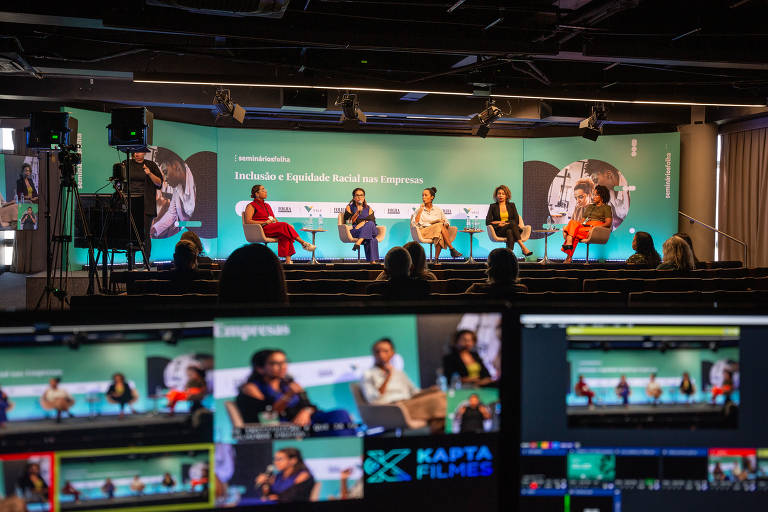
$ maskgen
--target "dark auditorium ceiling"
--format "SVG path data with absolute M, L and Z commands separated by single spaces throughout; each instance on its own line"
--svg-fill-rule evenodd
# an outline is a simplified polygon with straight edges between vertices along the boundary
M 490 135 L 533 136 L 572 135 L 578 122 L 588 115 L 592 100 L 604 100 L 608 109 L 607 133 L 671 130 L 691 121 L 691 106 L 624 103 L 629 101 L 692 102 L 757 106 L 706 106 L 706 120 L 719 122 L 764 114 L 768 93 L 768 3 L 764 0 L 661 1 L 641 0 L 173 0 L 125 0 L 100 3 L 69 3 L 3 2 L 0 9 L 0 115 L 8 117 L 63 104 L 101 110 L 116 104 L 147 104 L 159 118 L 239 127 L 232 119 L 215 119 L 210 110 L 217 83 L 315 85 L 329 86 L 327 111 L 311 112 L 282 107 L 280 88 L 230 86 L 233 100 L 247 109 L 247 127 L 343 129 L 338 121 L 340 107 L 334 105 L 340 90 L 352 87 L 430 92 L 404 97 L 405 93 L 360 91 L 360 106 L 370 117 L 360 130 L 469 133 L 468 117 L 484 108 L 489 93 L 506 114 L 494 127 Z M 227 11 L 251 11 L 273 3 L 284 7 L 268 16 L 236 15 Z M 193 84 L 141 83 L 134 80 L 182 81 Z M 436 92 L 456 92 L 460 95 L 441 95 Z

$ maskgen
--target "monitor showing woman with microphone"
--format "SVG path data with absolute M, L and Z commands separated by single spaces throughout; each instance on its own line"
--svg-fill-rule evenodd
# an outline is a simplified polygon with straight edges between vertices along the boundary
M 254 353 L 251 359 L 251 373 L 246 382 L 240 387 L 235 403 L 244 422 L 248 424 L 289 423 L 308 430 L 313 424 L 334 425 L 342 425 L 341 429 L 325 429 L 314 434 L 337 435 L 349 435 L 354 433 L 348 431 L 352 421 L 348 412 L 342 409 L 323 411 L 311 402 L 304 388 L 287 373 L 288 365 L 286 353 L 279 349 L 265 349 Z
M 309 501 L 315 482 L 314 477 L 304 461 L 301 451 L 294 447 L 285 447 L 274 454 L 273 463 L 268 465 L 263 473 L 259 474 L 255 480 L 256 491 L 263 503 L 279 503 Z

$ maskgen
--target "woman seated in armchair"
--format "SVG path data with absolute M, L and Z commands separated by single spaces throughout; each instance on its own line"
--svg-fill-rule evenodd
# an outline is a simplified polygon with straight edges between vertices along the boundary
M 562 251 L 566 253 L 565 263 L 571 263 L 574 251 L 579 242 L 588 238 L 594 227 L 605 227 L 610 229 L 612 224 L 612 212 L 611 208 L 607 203 L 610 199 L 610 193 L 606 186 L 598 185 L 593 191 L 592 199 L 593 203 L 585 207 L 583 215 L 583 221 L 571 220 L 564 229 L 566 239 L 562 247 Z
M 309 399 L 306 392 L 287 372 L 287 358 L 285 352 L 279 349 L 267 349 L 255 353 L 251 359 L 252 372 L 245 383 L 240 388 L 235 402 L 245 423 L 260 423 L 265 413 L 281 422 L 291 423 L 300 427 L 310 427 L 316 423 L 349 425 L 352 421 L 348 412 L 344 410 L 321 411 Z M 328 435 L 350 435 L 349 429 L 329 431 Z

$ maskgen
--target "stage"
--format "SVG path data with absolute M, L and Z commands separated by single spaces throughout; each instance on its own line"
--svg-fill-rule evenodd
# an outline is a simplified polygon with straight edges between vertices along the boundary
M 112 508 L 141 507 L 199 503 L 206 504 L 209 502 L 209 491 L 206 489 L 202 491 L 195 491 L 173 492 L 165 494 L 145 494 L 141 495 L 116 497 L 111 499 L 106 498 L 82 500 L 78 502 L 73 501 L 60 503 L 60 510 L 72 511 L 91 510 L 100 510 Z
M 738 405 L 727 408 L 722 404 L 698 403 L 689 404 L 631 404 L 627 406 L 619 405 L 596 405 L 591 409 L 587 406 L 567 406 L 568 426 L 573 427 L 626 427 L 630 428 L 655 427 L 678 427 L 682 428 L 700 426 L 713 427 L 732 428 L 736 426 L 738 414 Z
M 155 444 L 174 443 L 181 437 L 196 442 L 205 442 L 210 439 L 212 424 L 212 412 L 202 409 L 194 419 L 190 413 L 177 413 L 172 416 L 166 413 L 147 413 L 127 414 L 121 418 L 117 416 L 78 416 L 73 418 L 63 415 L 61 422 L 57 423 L 54 418 L 22 421 L 8 421 L 0 431 L 0 448 L 41 449 L 53 442 L 61 449 L 80 449 L 87 445 L 92 448 L 114 446 L 116 438 L 127 444 Z

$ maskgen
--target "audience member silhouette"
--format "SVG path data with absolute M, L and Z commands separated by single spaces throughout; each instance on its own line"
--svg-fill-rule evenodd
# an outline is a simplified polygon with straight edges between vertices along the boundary
M 288 302 L 284 272 L 276 255 L 266 246 L 259 244 L 249 244 L 236 249 L 227 260 L 222 268 L 219 285 L 219 300 L 221 304 L 265 303 L 284 304 Z
M 420 299 L 428 297 L 430 292 L 429 284 L 424 278 L 411 278 L 412 260 L 408 251 L 402 247 L 396 246 L 389 250 L 384 260 L 385 270 L 389 280 L 374 282 L 367 287 L 367 294 L 379 294 L 388 299 L 397 300 Z
M 520 292 L 527 292 L 527 287 L 519 283 L 519 267 L 517 259 L 512 250 L 505 248 L 497 248 L 490 252 L 488 259 L 488 278 L 486 282 L 480 283 L 475 283 L 466 290 L 467 293 L 473 293 L 484 294 L 494 298 L 505 298 Z

